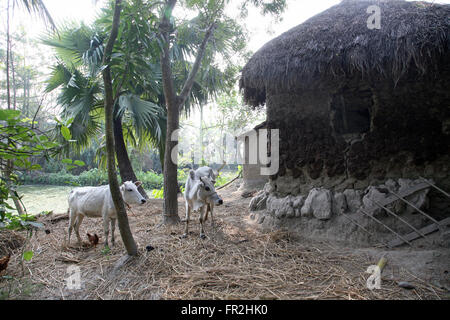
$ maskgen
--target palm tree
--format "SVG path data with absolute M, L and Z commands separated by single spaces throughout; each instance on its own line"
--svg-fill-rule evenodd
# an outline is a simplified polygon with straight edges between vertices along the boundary
M 55 47 L 60 60 L 53 68 L 51 75 L 47 83 L 46 91 L 49 92 L 61 87 L 58 102 L 63 108 L 62 117 L 66 119 L 73 118 L 70 128 L 73 139 L 77 140 L 77 144 L 73 147 L 79 152 L 90 144 L 92 138 L 101 136 L 104 117 L 102 112 L 104 103 L 102 80 L 100 76 L 103 47 L 103 39 L 85 25 L 75 29 L 68 28 L 62 30 L 60 39 L 47 40 L 43 42 Z M 164 146 L 165 118 L 164 110 L 149 98 L 154 95 L 150 88 L 137 88 L 140 92 L 123 81 L 119 92 L 115 91 L 114 114 L 114 136 L 116 157 L 122 181 L 137 180 L 129 159 L 126 147 L 128 141 L 136 146 L 146 142 L 161 150 Z M 124 79 L 129 74 L 116 72 L 112 67 L 114 76 L 122 74 Z M 140 192 L 147 197 L 144 189 L 140 186 Z M 151 82 L 155 79 L 148 79 L 147 82 Z
M 122 181 L 137 180 L 126 149 L 127 143 L 141 148 L 146 142 L 159 149 L 161 163 L 163 163 L 166 127 L 165 105 L 164 96 L 161 91 L 161 75 L 157 43 L 151 27 L 153 17 L 150 11 L 142 10 L 137 6 L 124 3 L 122 17 L 127 22 L 121 24 L 120 31 L 112 56 L 111 71 L 115 80 L 113 86 L 115 99 L 114 110 L 114 132 L 116 157 Z M 91 139 L 100 135 L 103 118 L 103 90 L 100 72 L 103 68 L 101 63 L 103 56 L 105 33 L 110 27 L 110 12 L 105 10 L 104 15 L 95 22 L 96 28 L 92 28 L 83 24 L 78 27 L 68 26 L 61 28 L 60 37 L 49 36 L 43 42 L 55 48 L 59 61 L 54 67 L 45 90 L 50 91 L 61 88 L 58 100 L 63 109 L 62 118 L 74 118 L 70 127 L 73 139 L 77 140 L 76 150 L 80 151 L 89 145 Z M 191 93 L 184 107 L 185 112 L 189 112 L 192 105 L 203 103 L 224 86 L 226 76 L 216 67 L 207 65 L 202 69 Z M 172 47 L 172 54 L 178 58 L 176 68 L 176 81 L 182 83 L 186 77 L 191 64 L 185 59 L 189 54 L 190 46 L 188 41 L 193 41 L 193 35 L 186 32 L 185 42 L 181 41 Z M 141 193 L 145 196 L 145 191 L 140 189 Z
M 151 16 L 136 18 L 148 11 L 138 9 L 134 6 L 124 4 L 123 17 L 133 21 L 129 23 L 123 23 L 114 50 L 111 70 L 114 80 L 114 133 L 116 157 L 122 181 L 136 181 L 136 176 L 131 165 L 126 146 L 130 144 L 139 148 L 148 143 L 159 150 L 161 163 L 163 163 L 166 122 L 164 96 L 161 91 L 161 74 L 159 61 L 152 57 L 159 59 L 157 45 L 150 28 Z M 93 138 L 101 136 L 102 128 L 103 89 L 100 74 L 102 67 L 104 33 L 109 27 L 109 16 L 106 9 L 105 14 L 97 20 L 95 29 L 85 25 L 77 27 L 70 26 L 62 27 L 60 37 L 50 36 L 42 41 L 54 48 L 60 61 L 55 65 L 47 84 L 47 92 L 61 87 L 58 103 L 63 107 L 62 118 L 73 118 L 70 128 L 73 139 L 77 140 L 77 144 L 71 147 L 79 152 L 88 145 Z M 203 68 L 185 105 L 185 111 L 189 112 L 192 105 L 205 101 L 220 88 L 223 87 L 224 75 L 217 67 L 208 66 Z M 173 55 L 179 57 L 177 68 L 178 81 L 181 82 L 187 75 L 190 64 L 183 58 L 188 55 L 189 45 L 181 42 L 173 47 Z M 141 187 L 140 191 L 146 197 L 145 191 Z M 188 39 L 192 41 L 190 33 Z M 61 137 L 61 143 L 65 140 Z
M 49 24 L 52 30 L 57 32 L 57 29 L 53 19 L 42 0 L 14 0 L 14 2 L 20 6 L 22 6 L 31 14 L 35 14 L 39 16 L 46 24 Z

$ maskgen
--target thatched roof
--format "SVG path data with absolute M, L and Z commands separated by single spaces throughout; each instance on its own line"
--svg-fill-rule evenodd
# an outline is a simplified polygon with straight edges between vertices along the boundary
M 448 63 L 450 43 L 450 5 L 441 5 L 424 2 L 408 2 L 401 0 L 344 0 L 339 4 L 315 16 L 298 26 L 291 29 L 269 42 L 256 52 L 243 69 L 240 84 L 246 103 L 253 106 L 265 104 L 267 90 L 278 92 L 288 92 L 319 87 L 328 81 L 337 81 L 357 75 L 368 77 L 375 75 L 390 78 L 397 82 L 409 69 L 414 69 L 423 74 L 438 68 L 444 59 Z M 369 29 L 366 24 L 371 13 L 367 13 L 367 8 L 371 5 L 378 5 L 381 10 L 381 29 Z

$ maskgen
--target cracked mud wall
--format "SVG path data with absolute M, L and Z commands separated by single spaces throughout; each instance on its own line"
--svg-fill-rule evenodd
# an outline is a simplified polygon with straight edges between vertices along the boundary
M 441 73 L 439 82 L 422 78 L 420 82 L 410 78 L 395 83 L 381 79 L 369 82 L 356 79 L 335 86 L 297 93 L 267 92 L 267 127 L 280 129 L 280 171 L 271 177 L 267 186 L 269 196 L 268 201 L 277 206 L 278 199 L 301 197 L 306 198 L 313 188 L 322 188 L 330 191 L 334 195 L 350 190 L 365 193 L 368 187 L 382 185 L 388 180 L 428 178 L 445 190 L 450 191 L 450 92 L 449 87 L 450 78 Z M 267 219 L 301 218 L 290 221 L 289 225 L 300 224 L 299 228 L 311 234 L 316 233 L 346 240 L 367 242 L 369 237 L 358 234 L 350 235 L 358 228 L 337 215 L 326 222 L 319 219 L 304 220 L 294 207 L 284 218 L 268 214 Z M 429 204 L 427 210 L 438 219 L 448 216 L 450 205 L 449 199 L 433 189 L 428 192 Z M 427 223 L 409 211 L 408 215 L 420 227 Z M 381 226 L 368 226 L 384 237 L 386 233 Z M 408 231 L 399 225 L 399 230 Z M 385 220 L 396 224 L 394 220 Z

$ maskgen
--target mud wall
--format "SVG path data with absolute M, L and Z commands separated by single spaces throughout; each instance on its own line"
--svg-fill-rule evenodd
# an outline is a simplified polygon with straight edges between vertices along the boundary
M 364 243 L 373 243 L 374 239 L 344 218 L 343 213 L 352 214 L 354 219 L 377 235 L 377 241 L 392 239 L 392 234 L 371 220 L 358 213 L 356 204 L 374 190 L 381 194 L 393 180 L 397 186 L 401 180 L 418 181 L 420 177 L 430 179 L 446 191 L 450 190 L 450 79 L 448 70 L 432 79 L 410 77 L 396 83 L 383 79 L 367 81 L 356 79 L 335 85 L 323 90 L 291 92 L 267 92 L 267 128 L 280 128 L 280 171 L 272 176 L 262 192 L 252 200 L 253 218 L 269 226 L 284 225 L 296 228 L 307 235 Z M 430 187 L 426 192 L 426 200 L 420 205 L 438 220 L 449 216 L 450 200 Z M 406 208 L 399 208 L 395 211 L 419 228 L 431 222 Z M 303 214 L 305 202 L 312 192 L 320 194 L 316 200 L 324 215 Z M 408 231 L 404 224 L 384 212 L 380 218 L 401 233 Z M 339 210 L 341 203 L 345 204 L 343 209 Z
M 311 187 L 319 186 L 342 190 L 348 188 L 363 189 L 370 185 L 380 184 L 388 179 L 406 178 L 415 179 L 420 176 L 431 178 L 444 188 L 450 189 L 450 166 L 448 161 L 450 154 L 450 77 L 441 74 L 439 82 L 423 78 L 419 81 L 409 80 L 396 83 L 382 79 L 364 83 L 358 78 L 321 91 L 302 91 L 298 93 L 285 93 L 269 92 L 267 100 L 267 128 L 280 128 L 280 171 L 270 179 L 279 182 L 274 184 L 275 191 L 284 194 L 298 194 L 308 192 Z

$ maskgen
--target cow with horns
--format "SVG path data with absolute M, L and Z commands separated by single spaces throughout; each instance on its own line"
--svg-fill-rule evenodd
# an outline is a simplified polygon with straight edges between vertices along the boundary
M 183 234 L 183 238 L 187 237 L 191 211 L 199 211 L 200 215 L 199 219 L 200 225 L 200 236 L 203 240 L 205 237 L 203 226 L 203 222 L 207 220 L 209 211 L 211 214 L 211 223 L 214 227 L 214 221 L 213 216 L 214 206 L 223 204 L 223 201 L 217 193 L 214 186 L 220 170 L 225 166 L 225 163 L 216 171 L 209 167 L 201 167 L 196 170 L 190 170 L 189 175 L 186 182 L 184 195 L 186 203 L 186 220 L 185 233 Z

